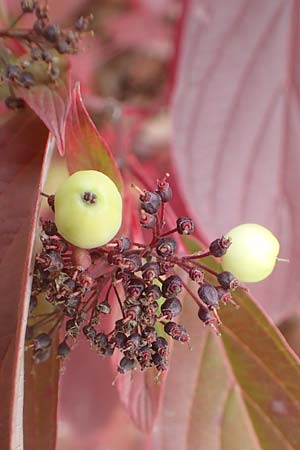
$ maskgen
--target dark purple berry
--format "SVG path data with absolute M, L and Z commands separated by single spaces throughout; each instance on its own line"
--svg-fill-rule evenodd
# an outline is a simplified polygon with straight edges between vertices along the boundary
M 177 316 L 181 313 L 182 309 L 182 305 L 180 301 L 177 297 L 170 297 L 162 304 L 161 309 L 162 314 L 168 318 L 169 320 Z
M 203 284 L 198 290 L 198 294 L 200 299 L 207 305 L 210 307 L 218 308 L 219 306 L 219 298 L 218 293 L 215 287 L 211 285 L 207 284 Z
M 35 85 L 35 79 L 32 73 L 28 72 L 29 71 L 26 71 L 22 72 L 19 78 L 20 83 L 22 84 L 24 88 L 28 89 Z
M 140 256 L 136 254 L 126 256 L 124 259 L 123 263 L 126 268 L 129 272 L 136 272 L 140 270 L 142 266 L 142 260 Z
M 169 322 L 165 324 L 164 328 L 165 332 L 169 335 L 175 340 L 182 342 L 189 342 L 190 339 L 186 329 L 181 325 L 174 322 Z
M 163 356 L 167 355 L 168 351 L 168 343 L 166 339 L 160 336 L 156 338 L 156 340 L 152 345 L 152 349 Z
M 53 56 L 50 50 L 48 49 L 43 49 L 42 52 L 41 56 L 43 60 L 47 63 L 51 63 L 53 60 Z
M 160 268 L 158 263 L 154 262 L 148 262 L 142 266 L 142 276 L 144 280 L 149 281 L 153 281 L 154 279 L 159 277 L 160 273 Z
M 141 212 L 140 225 L 144 228 L 149 229 L 153 229 L 156 225 L 156 217 L 153 215 L 149 214 L 144 211 Z
M 33 355 L 33 359 L 36 364 L 39 364 L 48 360 L 51 354 L 51 347 L 47 347 L 49 348 L 41 349 L 34 351 Z
M 70 51 L 71 49 L 69 44 L 65 39 L 61 38 L 57 41 L 56 47 L 57 51 L 61 54 L 65 54 L 70 53 Z
M 158 184 L 156 192 L 160 195 L 162 202 L 167 203 L 165 202 L 169 202 L 172 199 L 173 193 L 169 183 L 165 180 L 161 181 L 159 181 Z
M 118 371 L 122 374 L 123 374 L 134 369 L 136 365 L 136 363 L 134 359 L 131 359 L 125 356 L 125 357 L 122 358 L 119 364 Z
M 154 327 L 146 326 L 148 327 L 145 327 L 142 334 L 143 338 L 145 338 L 147 342 L 147 344 L 151 344 L 156 341 L 157 337 L 157 333 Z
M 57 350 L 57 354 L 60 358 L 64 359 L 65 358 L 70 354 L 71 350 L 71 349 L 67 343 L 65 342 L 67 341 L 62 341 L 58 346 Z
M 43 34 L 46 40 L 52 43 L 58 42 L 57 41 L 61 34 L 61 30 L 59 25 L 55 24 L 50 24 L 43 30 Z
M 127 319 L 128 317 L 133 320 L 138 320 L 139 316 L 140 317 L 142 309 L 140 305 L 134 305 L 125 310 L 125 315 Z
M 63 269 L 64 265 L 63 259 L 62 258 L 58 252 L 54 251 L 48 251 L 46 255 L 46 267 L 49 272 L 59 272 Z
M 83 334 L 90 340 L 94 340 L 94 339 L 96 335 L 96 330 L 93 326 L 89 325 L 85 325 L 82 330 Z
M 101 332 L 94 337 L 94 343 L 100 350 L 105 349 L 108 345 L 108 339 L 105 333 Z
M 158 371 L 163 371 L 167 370 L 168 367 L 168 363 L 164 356 L 159 353 L 156 353 L 152 355 L 152 360 L 154 364 Z
M 115 246 L 115 250 L 121 253 L 130 249 L 132 244 L 130 239 L 126 237 L 122 237 L 122 238 L 112 241 L 112 245 L 113 243 Z
M 51 341 L 52 343 L 51 337 L 46 333 L 42 333 L 37 336 L 36 337 L 33 342 L 35 351 L 43 349 L 45 349 L 51 346 Z
M 206 325 L 208 325 L 210 322 L 214 320 L 214 317 L 211 311 L 203 305 L 200 305 L 199 309 L 198 314 L 199 319 Z
M 224 236 L 223 236 L 219 239 L 217 239 L 212 242 L 209 247 L 210 254 L 216 257 L 221 257 L 226 254 L 227 250 L 231 243 L 231 239 Z
M 177 219 L 177 230 L 179 234 L 184 235 L 189 235 L 193 233 L 194 231 L 194 223 L 192 219 L 187 217 L 181 217 Z
M 235 289 L 239 286 L 239 282 L 238 281 L 232 273 L 227 271 L 226 271 L 219 273 L 217 276 L 218 281 L 223 288 L 228 289 Z
M 159 264 L 160 268 L 160 274 L 162 275 L 166 274 L 174 267 L 174 263 L 171 262 L 167 260 L 163 261 L 162 260 Z
M 113 341 L 117 348 L 122 348 L 124 347 L 127 340 L 127 336 L 123 333 L 121 332 L 117 332 L 115 336 L 114 336 L 112 341 Z
M 19 79 L 21 74 L 21 70 L 19 66 L 11 64 L 9 65 L 8 65 L 6 69 L 6 73 L 5 74 L 8 79 L 14 81 Z
M 174 239 L 169 237 L 165 237 L 160 239 L 157 244 L 156 249 L 158 255 L 164 257 L 169 257 L 173 255 L 176 251 L 176 243 Z
M 6 107 L 13 110 L 17 110 L 22 109 L 26 107 L 26 103 L 25 102 L 21 97 L 10 96 L 5 99 L 5 103 Z
M 127 295 L 132 298 L 138 299 L 144 291 L 145 285 L 144 281 L 138 278 L 134 278 L 130 280 L 127 285 Z
M 182 291 L 183 283 L 182 285 L 182 280 L 176 275 L 172 275 L 167 278 L 164 281 L 162 285 L 162 295 L 167 298 L 168 297 L 172 297 L 177 295 Z
M 33 30 L 38 34 L 42 34 L 44 29 L 46 25 L 44 20 L 40 19 L 39 19 L 35 21 L 33 25 Z
M 152 286 L 149 286 L 145 289 L 144 293 L 147 299 L 151 302 L 159 300 L 162 294 L 160 289 L 159 286 L 155 285 L 150 285 Z
M 130 349 L 131 350 L 135 350 L 144 345 L 144 340 L 141 335 L 137 334 L 139 333 L 135 333 L 128 337 L 128 338 L 126 342 L 126 350 Z
M 160 195 L 154 192 L 145 191 L 140 197 L 141 203 L 141 208 L 145 211 L 150 214 L 156 214 L 159 209 L 162 203 Z
M 57 235 L 58 231 L 56 226 L 54 222 L 49 221 L 45 221 L 42 225 L 43 230 L 47 236 L 53 236 Z
M 194 267 L 192 268 L 191 268 L 189 272 L 189 276 L 191 279 L 191 280 L 196 282 L 200 284 L 203 283 L 204 277 L 204 273 L 200 270 Z

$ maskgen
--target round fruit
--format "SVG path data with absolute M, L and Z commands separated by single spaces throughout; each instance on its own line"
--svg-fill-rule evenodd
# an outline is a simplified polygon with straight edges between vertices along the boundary
M 121 226 L 122 216 L 122 198 L 116 186 L 111 179 L 104 174 L 94 170 L 87 170 L 74 173 L 60 186 L 55 195 L 55 221 L 58 231 L 62 237 L 72 244 L 78 247 L 88 249 L 98 247 L 103 245 L 110 241 L 116 234 Z
M 232 272 L 239 281 L 248 282 L 258 282 L 268 277 L 273 271 L 279 251 L 280 246 L 278 241 L 274 235 L 266 228 L 257 224 L 243 224 L 233 228 L 226 236 L 231 238 L 232 242 L 226 253 L 222 259 L 222 266 L 225 271 Z

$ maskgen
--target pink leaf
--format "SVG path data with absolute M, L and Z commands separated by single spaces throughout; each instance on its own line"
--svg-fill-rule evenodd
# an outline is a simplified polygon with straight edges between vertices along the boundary
M 1 399 L 0 418 L 0 431 L 2 447 L 9 449 L 22 448 L 23 444 L 22 423 L 24 369 L 23 365 L 24 351 L 24 341 L 30 291 L 29 278 L 31 254 L 33 246 L 35 225 L 37 218 L 38 189 L 40 181 L 40 174 L 43 164 L 43 150 L 46 139 L 46 130 L 40 121 L 27 110 L 15 115 L 2 126 L 0 143 L 1 147 L 1 183 L 0 188 L 1 194 L 0 203 L 3 214 L 1 222 L 1 247 L 0 266 L 1 270 L 0 287 L 2 298 L 0 316 L 0 395 Z
M 66 116 L 69 104 L 69 81 L 60 80 L 57 87 L 42 84 L 28 90 L 26 89 L 19 89 L 19 92 L 22 97 L 30 107 L 45 124 L 48 128 L 50 132 L 54 135 L 59 153 L 63 156 L 65 149 L 65 126 Z
M 281 244 L 281 256 L 290 258 L 291 264 L 278 265 L 272 278 L 250 289 L 276 321 L 287 316 L 298 306 L 299 277 L 300 225 L 300 214 L 299 199 L 300 181 L 298 168 L 300 163 L 299 142 L 299 44 L 299 6 L 296 2 L 276 0 L 259 1 L 233 0 L 221 3 L 215 0 L 192 0 L 187 13 L 183 33 L 173 105 L 174 142 L 173 151 L 184 195 L 194 216 L 207 232 L 207 239 L 215 238 L 241 222 L 255 222 L 267 226 L 279 237 Z
M 79 82 L 77 83 L 72 93 L 71 102 L 66 121 L 66 155 L 69 169 L 71 173 L 81 170 L 93 169 L 103 172 L 113 180 L 120 190 L 122 190 L 122 178 L 116 163 L 110 150 L 105 142 L 101 137 L 91 119 L 83 103 L 81 95 Z

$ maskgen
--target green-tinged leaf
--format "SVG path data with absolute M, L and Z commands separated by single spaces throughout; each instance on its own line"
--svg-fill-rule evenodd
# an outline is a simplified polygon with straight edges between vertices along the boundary
M 100 135 L 90 117 L 83 103 L 81 95 L 79 82 L 77 83 L 71 95 L 71 104 L 67 115 L 65 132 L 66 154 L 69 170 L 72 173 L 81 170 L 87 170 L 91 169 L 101 171 L 111 178 L 122 192 L 123 187 L 122 178 L 114 158 L 108 146 Z
M 249 295 L 241 288 L 233 296 L 240 306 L 238 310 L 231 306 L 223 306 L 220 314 L 223 324 L 220 328 L 222 336 L 218 337 L 210 330 L 206 329 L 197 317 L 197 307 L 188 295 L 185 298 L 184 309 L 179 321 L 190 331 L 193 350 L 191 353 L 184 345 L 174 345 L 169 374 L 167 379 L 161 417 L 158 426 L 159 430 L 155 444 L 155 450 L 193 450 L 197 449 L 222 450 L 295 450 L 300 448 L 300 368 L 299 361 L 277 329 Z M 221 270 L 216 261 L 211 258 L 206 258 L 205 263 L 215 270 Z M 200 246 L 190 239 L 186 241 L 190 251 L 199 250 Z M 206 278 L 216 284 L 212 276 Z

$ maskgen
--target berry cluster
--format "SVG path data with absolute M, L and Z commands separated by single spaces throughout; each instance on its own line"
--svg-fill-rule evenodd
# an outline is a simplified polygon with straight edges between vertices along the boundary
M 73 26 L 67 29 L 63 29 L 57 24 L 51 22 L 49 15 L 49 11 L 47 6 L 41 6 L 37 0 L 21 0 L 21 6 L 22 13 L 12 27 L 7 30 L 0 30 L 0 37 L 5 38 L 16 39 L 21 42 L 27 53 L 18 60 L 11 56 L 8 49 L 6 57 L 1 58 L 1 70 L 0 75 L 1 81 L 6 83 L 9 89 L 10 94 L 5 101 L 7 107 L 11 109 L 19 109 L 25 106 L 24 100 L 15 94 L 14 88 L 21 87 L 28 89 L 42 81 L 36 77 L 36 71 L 40 72 L 44 65 L 46 75 L 45 82 L 56 82 L 60 77 L 60 65 L 61 67 L 60 55 L 71 54 L 77 53 L 82 35 L 90 29 L 92 16 L 86 17 L 81 17 L 75 22 Z M 25 15 L 32 14 L 34 21 L 32 28 L 28 29 L 16 29 L 15 24 Z M 37 70 L 36 63 L 42 63 Z
M 165 232 L 164 206 L 172 199 L 172 191 L 167 176 L 158 182 L 154 191 L 142 190 L 133 185 L 139 193 L 140 224 L 142 228 L 151 230 L 150 243 L 133 242 L 128 236 L 113 240 L 106 245 L 92 250 L 79 250 L 68 243 L 59 235 L 55 223 L 43 220 L 41 235 L 42 251 L 36 257 L 29 317 L 28 338 L 33 348 L 33 357 L 36 362 L 43 362 L 51 353 L 51 338 L 57 329 L 63 327 L 64 336 L 56 351 L 59 358 L 66 358 L 80 334 L 84 335 L 94 349 L 102 355 L 110 356 L 115 352 L 120 352 L 118 372 L 125 373 L 139 366 L 142 371 L 154 365 L 159 373 L 168 367 L 168 339 L 189 344 L 190 338 L 187 330 L 176 321 L 182 310 L 181 294 L 186 291 L 197 305 L 199 319 L 206 325 L 211 326 L 219 335 L 218 326 L 221 322 L 217 311 L 222 304 L 234 303 L 230 291 L 238 287 L 239 283 L 229 271 L 217 273 L 198 261 L 209 255 L 218 256 L 223 255 L 230 244 L 230 240 L 223 237 L 212 242 L 207 250 L 183 256 L 177 254 L 178 235 L 190 235 L 194 230 L 194 224 L 191 218 L 179 217 L 174 228 Z M 41 296 L 54 308 L 50 313 L 40 315 L 34 312 Z M 104 332 L 103 318 L 112 313 L 114 325 L 110 332 Z M 217 282 L 213 286 L 207 279 L 207 273 L 214 275 Z M 49 205 L 53 208 L 53 196 L 48 196 Z

